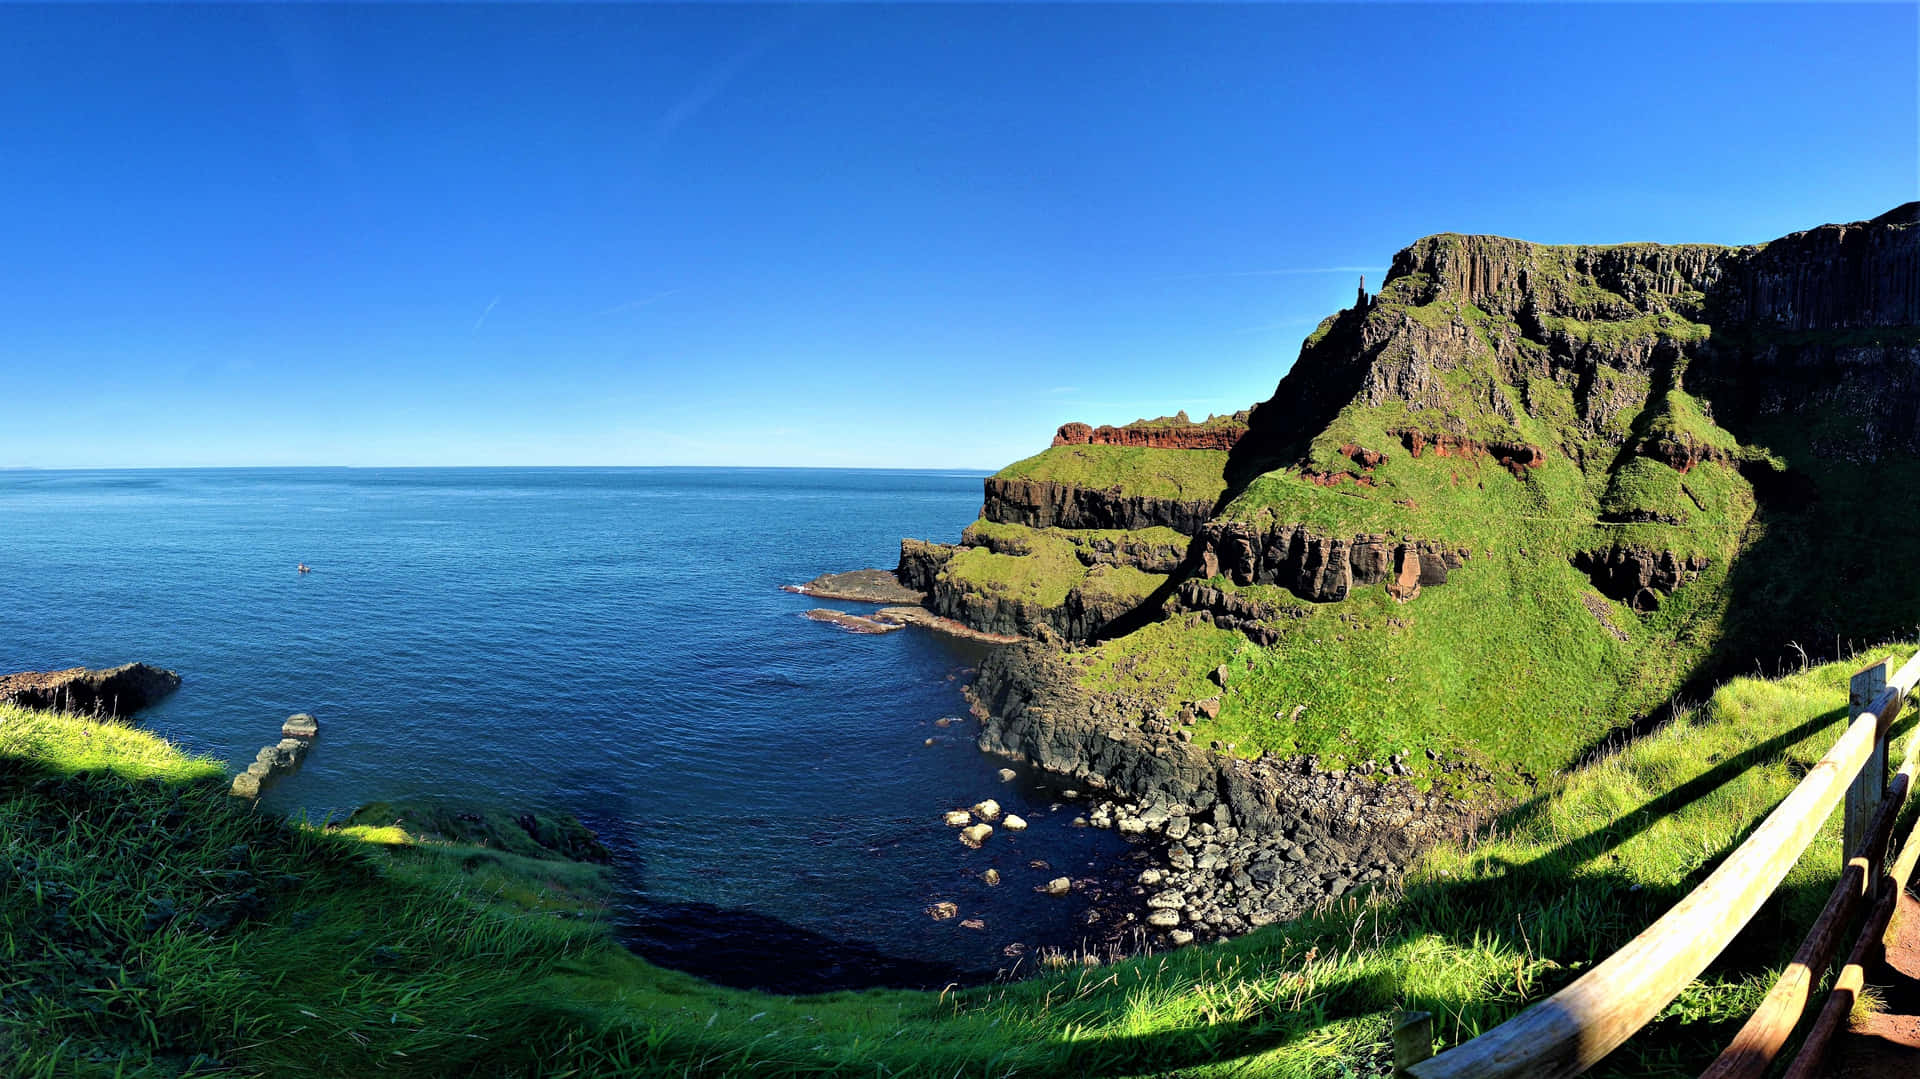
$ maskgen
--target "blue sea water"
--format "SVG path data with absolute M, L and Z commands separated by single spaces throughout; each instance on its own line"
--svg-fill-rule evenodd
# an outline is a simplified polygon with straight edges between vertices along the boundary
M 984 648 L 913 628 L 879 637 L 853 635 L 801 615 L 820 602 L 779 590 L 823 572 L 894 564 L 901 535 L 951 539 L 978 513 L 981 476 L 939 472 L 677 469 L 304 470 L 0 472 L 0 672 L 147 661 L 182 673 L 182 689 L 138 721 L 188 749 L 244 764 L 292 711 L 315 713 L 323 731 L 303 769 L 268 791 L 263 809 L 335 818 L 368 801 L 430 797 L 484 808 L 569 810 L 589 822 L 616 852 L 623 883 L 622 925 L 632 945 L 655 959 L 737 983 L 792 989 L 871 983 L 913 984 L 1010 967 L 1008 943 L 1074 945 L 1085 905 L 1035 894 L 1044 878 L 1111 865 L 1121 841 L 1069 823 L 1075 812 L 1034 776 L 1001 782 L 1005 762 L 977 751 L 967 713 L 960 692 Z M 939 815 L 991 796 L 1033 823 L 1027 833 L 1000 832 L 979 852 L 963 848 Z M 939 899 L 958 903 L 961 917 L 935 922 L 923 909 Z M 1005 877 L 997 888 L 978 880 L 988 866 Z

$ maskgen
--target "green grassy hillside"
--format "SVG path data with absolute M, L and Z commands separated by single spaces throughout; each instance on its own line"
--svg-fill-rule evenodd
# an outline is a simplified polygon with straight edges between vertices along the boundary
M 1389 1014 L 1401 1005 L 1433 1009 L 1449 1042 L 1492 1025 L 1602 958 L 1682 894 L 1782 795 L 1840 731 L 1848 663 L 1812 669 L 1779 681 L 1737 680 L 1654 736 L 1563 777 L 1497 821 L 1480 847 L 1435 849 L 1406 877 L 1403 894 L 1350 897 L 1293 926 L 1268 928 L 1231 942 L 1092 968 L 1064 958 L 1061 970 L 1018 983 L 939 993 L 879 991 L 784 999 L 722 989 L 649 965 L 620 949 L 596 916 L 604 871 L 371 826 L 330 831 L 269 818 L 225 794 L 219 769 L 126 726 L 0 708 L 0 823 L 6 876 L 0 899 L 9 980 L 0 990 L 0 1050 L 14 1074 L 35 1076 L 698 1075 L 810 1076 L 1355 1075 L 1383 1066 Z M 1731 954 L 1600 1075 L 1690 1075 L 1730 1033 L 1834 880 L 1837 824 L 1832 824 Z

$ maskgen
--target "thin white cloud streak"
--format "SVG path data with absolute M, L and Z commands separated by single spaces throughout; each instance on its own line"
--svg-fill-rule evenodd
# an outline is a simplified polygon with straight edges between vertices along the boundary
M 470 333 L 477 333 L 481 328 L 488 316 L 500 301 L 500 297 L 495 297 L 486 307 L 474 324 Z
M 663 140 L 669 138 L 681 127 L 692 120 L 723 92 L 732 81 L 771 47 L 781 35 L 768 32 L 756 38 L 744 48 L 717 65 L 688 92 L 676 101 L 662 115 L 656 126 L 656 136 Z

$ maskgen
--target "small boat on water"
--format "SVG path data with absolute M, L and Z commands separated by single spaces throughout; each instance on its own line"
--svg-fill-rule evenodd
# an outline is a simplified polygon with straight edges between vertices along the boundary
M 297 564 L 297 573 L 304 574 L 311 572 L 311 567 L 303 562 Z

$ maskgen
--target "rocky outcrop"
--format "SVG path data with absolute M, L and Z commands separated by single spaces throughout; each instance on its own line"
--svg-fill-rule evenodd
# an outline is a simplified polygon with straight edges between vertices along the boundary
M 1201 614 L 1219 628 L 1240 631 L 1256 644 L 1266 647 L 1277 643 L 1280 635 L 1276 623 L 1305 616 L 1302 610 L 1262 602 L 1229 590 L 1211 587 L 1195 579 L 1180 583 L 1176 596 L 1180 609 Z
M 1637 448 L 1638 454 L 1661 462 L 1684 475 L 1705 462 L 1729 463 L 1737 459 L 1733 453 L 1705 443 L 1686 435 L 1669 435 L 1645 440 Z
M 1120 427 L 1108 426 L 1093 427 L 1083 423 L 1066 423 L 1059 428 L 1052 442 L 1052 446 L 1087 445 L 1108 445 L 1193 450 L 1230 450 L 1247 431 L 1247 412 L 1241 412 L 1227 418 L 1215 418 L 1200 424 L 1186 422 L 1184 412 L 1176 417 L 1155 421 L 1140 421 Z
M 894 621 L 865 617 L 831 609 L 819 608 L 804 612 L 804 618 L 833 625 L 851 633 L 870 635 L 879 635 L 903 629 L 905 624 Z
M 1787 331 L 1821 331 L 1908 327 L 1920 324 L 1920 227 L 1920 202 L 1908 203 L 1868 222 L 1826 225 L 1789 235 L 1752 250 L 1728 269 L 1722 317 Z
M 1492 458 L 1519 478 L 1524 477 L 1527 469 L 1538 468 L 1546 461 L 1542 448 L 1522 443 L 1485 442 L 1445 432 L 1430 432 L 1413 429 L 1395 429 L 1389 433 L 1400 439 L 1413 458 L 1420 458 L 1429 452 L 1438 457 L 1453 457 L 1471 459 L 1484 456 Z
M 1102 490 L 1053 482 L 993 477 L 986 480 L 984 516 L 991 521 L 1039 528 L 1139 530 L 1163 526 L 1191 535 L 1213 515 L 1213 500 L 1182 500 L 1130 494 L 1120 490 Z
M 1180 894 L 1148 907 L 1182 912 L 1161 929 L 1182 925 L 1208 935 L 1227 935 L 1296 916 L 1320 900 L 1398 873 L 1417 852 L 1442 838 L 1465 833 L 1475 817 L 1470 807 L 1437 793 L 1423 793 L 1401 775 L 1405 767 L 1328 769 L 1312 758 L 1237 759 L 1173 738 L 1174 721 L 1155 715 L 1141 700 L 1089 694 L 1079 687 L 1061 653 L 1037 644 L 999 650 L 987 658 L 969 692 L 982 723 L 979 745 L 985 750 L 1015 756 L 1130 805 L 1120 816 L 1137 819 L 1141 832 L 1164 838 L 1166 867 L 1154 879 Z M 1472 772 L 1469 780 L 1487 778 L 1466 764 L 1448 765 Z
M 784 585 L 783 590 L 824 599 L 897 605 L 923 603 L 925 590 L 904 585 L 896 573 L 875 569 L 865 569 L 846 572 L 823 574 L 802 585 Z
M 181 680 L 175 672 L 136 662 L 109 669 L 97 670 L 78 668 L 49 672 L 23 672 L 0 677 L 0 702 L 30 708 L 83 714 L 125 717 L 150 706 L 177 689 Z
M 1227 575 L 1238 585 L 1266 584 L 1282 586 L 1301 598 L 1320 603 L 1343 601 L 1353 587 L 1392 581 L 1395 598 L 1411 599 L 1420 586 L 1445 585 L 1449 572 L 1464 565 L 1469 552 L 1433 541 L 1367 533 L 1348 538 L 1320 535 L 1303 525 L 1269 521 L 1263 524 L 1215 520 L 1204 527 L 1194 540 L 1201 576 Z
M 259 798 L 264 784 L 298 769 L 317 737 L 318 725 L 316 719 L 309 713 L 297 713 L 288 717 L 282 724 L 282 737 L 279 742 L 263 747 L 246 769 L 235 776 L 230 787 L 231 795 L 251 799 Z
M 931 593 L 938 574 L 955 552 L 954 545 L 906 538 L 901 541 L 900 557 L 894 575 L 904 587 L 923 593 Z
M 1589 575 L 1598 591 L 1643 613 L 1657 609 L 1664 595 L 1669 595 L 1683 584 L 1696 577 L 1711 564 L 1701 556 L 1680 557 L 1667 550 L 1656 551 L 1638 547 L 1615 546 L 1607 549 L 1579 552 L 1573 558 L 1574 567 Z
M 946 577 L 936 578 L 927 606 L 938 616 L 951 619 L 986 634 L 1002 637 L 1037 638 L 1056 635 L 1071 641 L 1091 641 L 1113 621 L 1133 611 L 1138 604 L 1138 597 L 1114 594 L 1099 587 L 1105 579 L 1097 566 L 1085 582 L 1072 588 L 1058 606 L 1047 606 L 1021 597 L 972 589 L 965 582 Z

